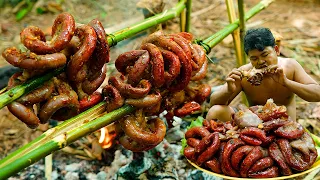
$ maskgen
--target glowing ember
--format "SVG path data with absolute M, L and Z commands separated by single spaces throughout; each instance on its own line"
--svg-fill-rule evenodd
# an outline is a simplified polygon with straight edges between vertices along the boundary
M 99 142 L 102 147 L 102 148 L 107 149 L 111 147 L 113 143 L 113 141 L 116 136 L 115 130 L 113 133 L 112 130 L 110 130 L 109 126 L 106 127 L 104 127 L 100 129 L 100 135 Z M 112 129 L 112 126 L 111 127 Z

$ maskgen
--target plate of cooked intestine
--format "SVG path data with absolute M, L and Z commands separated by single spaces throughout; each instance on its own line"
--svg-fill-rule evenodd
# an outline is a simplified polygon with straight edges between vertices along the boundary
M 265 105 L 254 106 L 250 107 L 240 106 L 238 111 L 233 115 L 233 120 L 229 122 L 223 122 L 213 119 L 203 119 L 199 122 L 190 125 L 187 130 L 183 142 L 183 154 L 192 166 L 209 174 L 226 179 L 266 179 L 270 180 L 287 179 L 305 175 L 320 167 L 320 159 L 317 154 L 320 149 L 320 138 L 311 133 L 300 124 L 289 117 L 285 106 L 277 106 L 271 98 Z

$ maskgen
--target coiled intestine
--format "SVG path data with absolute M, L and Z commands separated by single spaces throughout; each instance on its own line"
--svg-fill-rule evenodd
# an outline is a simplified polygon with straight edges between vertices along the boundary
M 108 86 L 105 87 L 103 91 L 112 91 L 113 95 L 108 97 L 108 102 L 114 102 L 116 106 L 108 108 L 110 111 L 124 104 L 128 104 L 138 108 L 140 115 L 132 114 L 125 117 L 118 122 L 124 131 L 124 135 L 120 138 L 120 142 L 124 147 L 134 151 L 140 151 L 147 150 L 155 146 L 163 140 L 166 129 L 164 123 L 159 119 L 152 119 L 148 120 L 147 116 L 152 115 L 158 115 L 165 110 L 167 111 L 167 119 L 170 127 L 174 116 L 183 117 L 201 109 L 200 104 L 204 102 L 211 92 L 210 86 L 206 85 L 191 85 L 190 80 L 198 81 L 205 77 L 207 62 L 205 55 L 205 50 L 200 46 L 191 43 L 192 37 L 191 33 L 181 33 L 166 35 L 161 32 L 157 32 L 148 36 L 142 43 L 139 49 L 123 53 L 115 61 L 115 65 L 117 69 L 121 74 L 110 77 Z M 121 103 L 117 104 L 113 99 L 119 99 Z M 158 127 L 154 131 L 151 127 Z
M 174 116 L 183 117 L 201 109 L 200 104 L 206 100 L 211 91 L 211 87 L 205 84 L 199 85 L 199 81 L 205 77 L 208 63 L 205 54 L 205 50 L 200 46 L 192 43 L 192 34 L 186 32 L 166 35 L 161 32 L 157 32 L 147 37 L 142 43 L 139 50 L 135 50 L 121 54 L 115 61 L 116 68 L 121 74 L 110 77 L 106 86 L 102 88 L 102 95 L 96 91 L 104 80 L 106 75 L 105 63 L 109 62 L 109 48 L 106 42 L 106 36 L 102 24 L 97 20 L 93 20 L 87 24 L 76 26 L 73 17 L 66 12 L 58 16 L 52 29 L 52 40 L 46 41 L 44 34 L 40 29 L 34 26 L 28 27 L 21 32 L 21 40 L 28 50 L 27 52 L 21 52 L 14 48 L 8 48 L 3 52 L 3 56 L 10 64 L 24 69 L 23 73 L 14 75 L 11 79 L 20 79 L 18 83 L 23 83 L 32 76 L 40 75 L 50 70 L 61 67 L 66 65 L 66 71 L 54 78 L 43 86 L 27 95 L 34 97 L 38 94 L 44 94 L 43 98 L 23 103 L 20 99 L 8 105 L 10 111 L 30 127 L 34 128 L 41 123 L 45 123 L 50 119 L 64 120 L 85 110 L 102 100 L 106 101 L 106 111 L 110 112 L 126 104 L 137 107 L 136 111 L 120 119 L 118 123 L 124 133 L 120 140 L 124 147 L 134 151 L 143 151 L 154 147 L 162 141 L 166 132 L 165 122 L 158 118 L 149 118 L 150 115 L 154 116 L 166 110 L 168 112 L 166 116 L 170 127 Z M 11 83 L 9 88 L 14 87 L 17 83 Z M 27 120 L 31 113 L 33 118 Z M 214 142 L 218 139 L 216 137 L 212 137 Z
M 215 120 L 204 120 L 203 126 L 190 128 L 185 135 L 188 145 L 184 150 L 184 155 L 191 161 L 198 165 L 217 173 L 222 173 L 228 176 L 236 177 L 267 178 L 290 175 L 294 172 L 299 172 L 304 171 L 311 167 L 316 160 L 317 152 L 314 142 L 309 133 L 304 130 L 300 124 L 291 120 L 281 106 L 276 106 L 273 102 L 269 100 L 264 107 L 259 108 L 267 110 L 260 125 L 253 123 L 242 123 L 239 121 L 247 121 L 241 117 L 249 118 L 251 113 L 260 116 L 265 112 L 263 111 L 252 111 L 248 112 L 243 109 L 236 113 L 235 116 L 239 120 L 226 123 Z M 198 160 L 207 149 L 215 145 L 218 150 L 203 162 Z M 215 134 L 218 134 L 220 142 L 213 144 L 206 140 Z M 273 107 L 274 111 L 277 112 L 282 109 L 281 113 L 276 115 L 272 113 L 270 107 Z M 243 112 L 249 114 L 243 117 Z M 239 128 L 239 124 L 246 125 Z M 210 143 L 200 143 L 206 141 Z M 258 108 L 250 108 L 255 110 Z M 197 147 L 201 145 L 201 148 Z
M 56 18 L 52 27 L 52 36 L 51 40 L 47 41 L 44 34 L 41 29 L 35 26 L 30 26 L 22 30 L 20 34 L 21 41 L 28 50 L 24 52 L 14 47 L 9 47 L 3 51 L 2 56 L 11 64 L 22 69 L 22 73 L 14 74 L 8 84 L 8 89 L 25 82 L 33 76 L 39 76 L 60 67 L 67 66 L 67 71 L 54 78 L 47 83 L 7 106 L 10 112 L 24 122 L 31 128 L 35 128 L 41 123 L 46 123 L 50 119 L 65 120 L 94 105 L 102 100 L 102 95 L 95 91 L 100 87 L 106 76 L 106 71 L 104 64 L 109 62 L 109 48 L 106 42 L 106 37 L 103 26 L 98 20 L 94 19 L 86 25 L 80 25 L 76 26 L 74 19 L 69 13 L 62 13 Z

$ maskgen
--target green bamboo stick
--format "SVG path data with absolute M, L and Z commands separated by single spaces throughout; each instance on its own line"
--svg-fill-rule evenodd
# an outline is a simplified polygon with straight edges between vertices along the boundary
M 246 54 L 244 50 L 244 38 L 246 30 L 245 22 L 246 24 L 244 9 L 243 4 L 243 0 L 238 0 L 238 6 L 239 18 L 240 36 L 240 48 L 241 62 L 237 61 L 237 66 L 239 67 L 246 64 L 247 63 L 247 59 Z M 242 103 L 248 106 L 249 104 L 247 99 L 244 93 L 242 93 L 241 98 L 242 99 Z
M 203 46 L 206 50 L 207 54 L 210 53 L 211 49 L 212 48 L 219 43 L 227 36 L 233 32 L 233 31 L 239 27 L 239 19 L 237 19 L 234 23 L 230 24 L 223 29 L 219 31 L 213 35 L 209 37 L 203 41 L 200 41 L 199 44 Z M 274 0 L 262 0 L 256 5 L 247 12 L 246 11 L 245 20 L 247 21 L 262 10 L 269 6 Z
M 0 109 L 17 99 L 23 95 L 28 93 L 41 85 L 45 82 L 51 79 L 52 77 L 57 75 L 64 71 L 64 67 L 61 68 L 57 69 L 42 76 L 37 78 L 34 78 L 21 85 L 19 85 L 7 91 L 0 95 Z
M 66 121 L 62 129 L 59 124 L 60 133 L 56 133 L 55 136 L 49 136 L 53 139 L 47 138 L 45 134 L 44 136 L 46 140 L 38 144 L 36 141 L 31 142 L 31 144 L 37 144 L 36 148 L 31 149 L 32 146 L 27 144 L 26 146 L 27 148 L 23 147 L 21 152 L 19 148 L 18 152 L 14 152 L 14 155 L 9 155 L 9 158 L 4 158 L 6 159 L 0 161 L 0 179 L 9 177 L 13 174 L 30 165 L 49 154 L 57 150 L 62 148 L 80 138 L 105 126 L 130 113 L 136 108 L 126 105 L 116 110 L 105 114 L 100 117 L 88 122 L 84 120 L 86 116 L 82 113 L 76 117 L 82 120 L 77 126 L 73 126 L 73 128 L 69 128 L 71 120 Z M 218 37 L 224 33 L 219 32 L 212 36 Z M 212 43 L 208 43 L 210 44 L 209 48 L 213 47 L 217 44 Z M 92 109 L 90 109 L 86 111 L 95 111 Z M 102 107 L 102 104 L 99 104 L 98 107 Z M 29 149 L 30 150 L 22 151 L 25 149 Z M 209 39 L 207 39 L 203 42 L 205 42 Z M 255 14 L 259 12 L 258 10 Z M 238 24 L 235 25 L 238 27 Z M 43 137 L 39 139 L 43 139 Z
M 192 8 L 191 10 L 192 4 L 192 0 L 187 0 L 186 5 L 186 17 L 185 30 L 186 32 L 190 32 L 190 27 L 191 21 L 190 23 L 191 19 L 191 14 Z
M 124 105 L 124 106 L 109 113 L 107 113 L 100 117 L 83 125 L 81 128 L 77 128 L 73 129 L 67 133 L 67 144 L 69 144 L 84 136 L 96 131 L 110 124 L 127 115 L 135 110 L 135 107 L 128 105 Z
M 241 55 L 243 61 L 238 64 L 238 66 L 242 66 L 242 65 L 246 64 L 246 54 L 244 52 L 244 38 L 246 30 L 245 21 L 246 23 L 244 9 L 243 4 L 243 0 L 238 0 L 238 4 L 239 18 L 240 35 L 241 53 L 240 51 Z
M 34 140 L 13 153 L 12 153 L 0 161 L 0 179 L 8 177 L 22 169 L 30 165 L 54 151 L 55 151 L 76 140 L 107 125 L 121 117 L 133 111 L 135 109 L 130 106 L 124 106 L 118 110 L 112 112 L 99 118 L 96 118 L 101 115 L 101 110 L 104 110 L 104 103 L 100 103 L 94 107 L 68 120 L 56 127 L 49 130 Z M 106 40 L 110 46 L 114 46 L 120 41 L 146 29 L 175 17 L 185 8 L 185 0 L 181 0 L 174 8 L 149 18 L 132 26 L 108 35 Z M 0 105 L 4 106 L 39 86 L 44 82 L 50 79 L 54 76 L 61 73 L 65 68 L 61 68 L 58 72 L 57 70 L 44 76 L 47 78 L 41 78 L 35 79 L 15 88 L 5 94 L 10 92 L 10 96 L 15 98 L 3 99 L 3 94 L 0 95 Z M 62 138 L 67 134 L 67 143 L 63 143 Z M 16 96 L 11 94 L 15 92 L 20 92 Z M 60 143 L 53 142 L 52 139 L 58 140 Z M 95 119 L 93 123 L 92 119 Z M 71 133 L 70 137 L 68 133 Z
M 115 32 L 107 35 L 107 41 L 110 46 L 115 46 L 119 42 L 136 34 L 156 25 L 176 17 L 183 11 L 186 6 L 186 0 L 181 0 L 175 7 L 171 9 L 146 19 L 141 22 L 135 24 L 131 26 Z M 47 74 L 41 77 L 33 79 L 4 93 L 0 95 L 0 110 L 8 104 L 14 101 L 20 97 L 35 89 L 53 77 L 59 74 L 65 70 L 63 67 Z
M 49 141 L 47 141 L 41 145 L 41 148 L 35 148 L 31 151 L 20 156 L 13 161 L 10 161 L 10 164 L 6 163 L 4 164 L 0 162 L 0 179 L 5 179 L 38 161 L 49 154 L 60 149 L 65 147 L 70 144 L 76 140 L 105 126 L 113 122 L 129 113 L 134 111 L 134 107 L 127 105 L 122 107 L 109 113 L 97 118 L 93 121 L 90 121 L 82 125 L 67 132 L 58 135 Z
M 110 44 L 115 45 L 116 43 L 121 41 L 136 34 L 161 23 L 174 18 L 176 17 L 185 9 L 186 5 L 185 6 L 186 0 L 181 0 L 175 7 L 169 10 L 167 10 L 161 13 L 154 16 L 148 18 L 141 22 L 124 29 L 114 32 L 116 33 L 110 34 L 107 38 L 108 44 Z
M 78 115 L 66 121 L 55 127 L 50 129 L 32 141 L 26 145 L 20 148 L 16 151 L 10 154 L 1 160 L 0 161 L 0 169 L 5 166 L 12 162 L 18 158 L 20 158 L 20 154 L 25 154 L 29 151 L 33 151 L 32 150 L 41 146 L 47 141 L 49 141 L 56 136 L 59 135 L 66 133 L 67 131 L 77 127 L 86 122 L 84 121 L 90 121 L 100 116 L 105 110 L 105 102 L 101 102 L 93 107 Z

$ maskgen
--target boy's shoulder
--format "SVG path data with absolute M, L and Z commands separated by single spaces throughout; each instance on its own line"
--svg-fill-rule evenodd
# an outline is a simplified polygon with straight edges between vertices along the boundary
M 298 63 L 295 59 L 291 58 L 278 57 L 278 63 L 282 66 L 284 67 L 289 66 L 292 68 L 292 65 L 297 65 Z
M 281 61 L 285 63 L 296 63 L 297 61 L 293 58 L 279 57 L 278 56 L 278 61 L 281 62 Z

